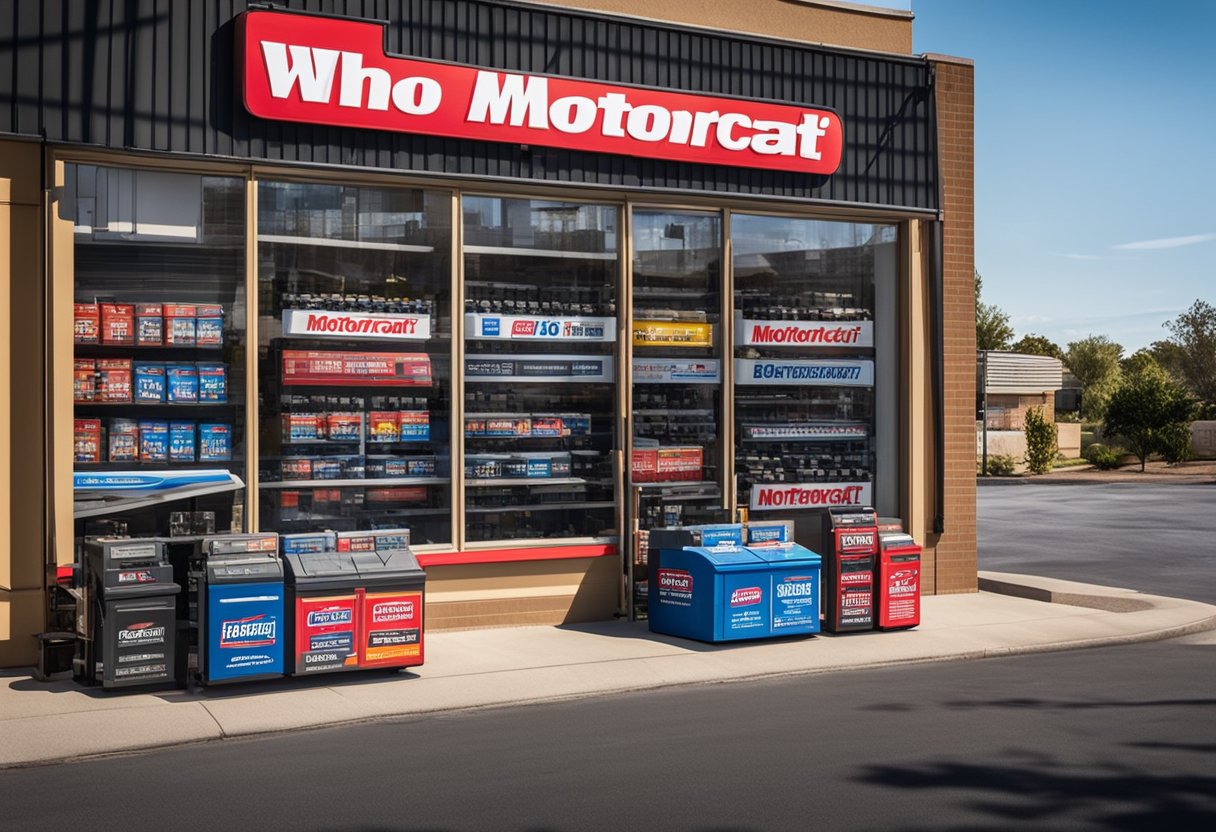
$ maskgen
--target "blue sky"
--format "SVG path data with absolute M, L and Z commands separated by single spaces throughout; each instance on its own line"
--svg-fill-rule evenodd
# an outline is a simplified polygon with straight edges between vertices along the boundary
M 976 263 L 984 281 L 983 299 L 1009 312 L 1016 334 L 1043 334 L 1062 345 L 1092 334 L 1105 334 L 1131 351 L 1168 336 L 1162 325 L 1200 298 L 1216 305 L 1216 0 L 1169 0 L 1133 2 L 1082 0 L 912 0 L 914 50 L 970 57 L 976 64 Z M 908 9 L 908 0 L 883 4 Z

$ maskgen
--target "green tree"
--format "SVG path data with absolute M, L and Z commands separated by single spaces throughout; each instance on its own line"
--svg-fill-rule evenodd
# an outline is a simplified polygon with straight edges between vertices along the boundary
M 1014 334 L 1013 330 L 1009 322 L 1009 316 L 997 306 L 981 303 L 982 277 L 977 271 L 975 275 L 976 321 L 976 350 L 1008 350 Z
M 1091 336 L 1076 342 L 1070 342 L 1064 358 L 1065 364 L 1082 385 L 1082 417 L 1088 420 L 1098 420 L 1102 418 L 1111 395 L 1119 385 L 1121 374 L 1120 363 L 1123 347 L 1104 336 Z
M 1168 367 L 1179 375 L 1189 390 L 1202 401 L 1209 404 L 1216 403 L 1216 308 L 1198 298 L 1190 309 L 1165 324 L 1173 336 L 1167 342 L 1173 349 L 1169 351 Z
M 1041 474 L 1047 472 L 1058 455 L 1058 430 L 1055 424 L 1046 420 L 1043 415 L 1042 408 L 1031 408 L 1026 413 L 1024 430 L 1027 446 L 1025 461 L 1030 472 Z
M 1128 375 L 1122 384 L 1111 394 L 1105 413 L 1104 434 L 1108 436 L 1119 435 L 1126 441 L 1129 449 L 1139 460 L 1143 472 L 1148 457 L 1154 453 L 1161 453 L 1176 460 L 1184 457 L 1189 449 L 1189 423 L 1195 415 L 1197 403 L 1154 362 L 1144 362 L 1143 366 Z M 1187 430 L 1187 449 L 1178 447 L 1182 429 Z
M 1023 354 L 1045 356 L 1063 359 L 1064 355 L 1063 350 L 1056 344 L 1044 336 L 1032 334 L 1025 334 L 1009 348 L 1014 352 Z

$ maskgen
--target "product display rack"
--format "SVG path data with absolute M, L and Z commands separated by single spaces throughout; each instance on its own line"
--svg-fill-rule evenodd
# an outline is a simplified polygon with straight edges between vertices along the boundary
M 755 217 L 736 219 L 734 318 L 734 413 L 736 504 L 761 520 L 772 513 L 822 509 L 834 504 L 869 504 L 874 473 L 874 299 L 872 249 L 863 240 L 806 251 L 791 246 L 825 233 L 823 223 Z
M 66 172 L 77 211 L 74 229 L 74 491 L 76 539 L 98 534 L 158 536 L 181 530 L 182 524 L 205 531 L 241 530 L 245 525 L 244 509 L 246 376 L 245 369 L 244 187 L 243 180 L 182 174 L 146 175 L 87 165 L 71 165 Z M 146 206 L 169 199 L 173 207 L 153 216 Z M 142 202 L 128 199 L 137 192 Z
M 450 403 L 451 355 L 450 280 L 450 202 L 428 191 L 264 182 L 259 190 L 259 323 L 261 392 L 259 494 L 261 527 L 287 532 L 364 530 L 409 525 L 414 544 L 451 543 Z
M 464 446 L 465 540 L 473 545 L 502 541 L 604 540 L 617 534 L 616 488 L 612 453 L 615 443 L 618 261 L 615 238 L 616 210 L 602 206 L 466 196 L 464 314 L 465 351 Z

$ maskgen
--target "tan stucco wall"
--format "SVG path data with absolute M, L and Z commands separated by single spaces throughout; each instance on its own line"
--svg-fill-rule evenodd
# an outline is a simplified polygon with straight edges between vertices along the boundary
M 831 3 L 818 3 L 801 0 L 666 0 L 655 3 L 642 0 L 530 0 L 539 4 L 562 6 L 686 24 L 702 27 L 892 53 L 912 54 L 912 18 L 910 14 L 878 9 L 849 8 Z

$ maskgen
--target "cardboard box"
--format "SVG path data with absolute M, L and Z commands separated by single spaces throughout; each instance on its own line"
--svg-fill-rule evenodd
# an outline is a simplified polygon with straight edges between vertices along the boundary
M 74 462 L 79 463 L 100 463 L 102 459 L 102 428 L 100 419 L 74 419 Z
M 198 380 L 198 399 L 200 403 L 227 403 L 227 374 L 226 365 L 221 363 L 209 363 L 199 362 L 197 366 Z
M 213 304 L 201 304 L 196 307 L 196 339 L 198 347 L 219 347 L 223 345 L 223 306 Z
M 352 441 L 356 442 L 360 440 L 363 426 L 361 413 L 330 413 L 327 417 L 327 434 L 329 439 L 337 441 Z
M 96 362 L 92 359 L 74 359 L 73 387 L 74 401 L 81 402 L 91 402 L 96 400 Z
M 199 380 L 197 367 L 193 364 L 168 364 L 166 370 L 167 402 L 172 403 L 194 404 L 199 402 Z
M 196 307 L 191 304 L 165 304 L 164 312 L 165 344 L 173 346 L 197 346 L 197 330 Z
M 135 341 L 134 318 L 134 306 L 129 304 L 100 304 L 101 330 L 101 343 L 109 345 L 134 345 Z
M 105 403 L 130 403 L 132 399 L 132 361 L 128 359 L 97 359 L 97 375 L 96 400 Z
M 143 462 L 167 462 L 169 458 L 169 423 L 164 421 L 140 421 L 139 426 L 140 456 Z
M 396 411 L 373 411 L 368 413 L 368 439 L 373 442 L 398 442 L 401 438 L 400 413 Z
M 75 303 L 74 308 L 74 343 L 95 344 L 100 343 L 101 326 L 99 305 L 95 303 Z
M 307 413 L 284 413 L 281 418 L 282 422 L 283 440 L 287 442 L 314 441 L 324 438 L 325 424 L 325 417 L 319 414 Z
M 137 421 L 124 419 L 114 419 L 109 422 L 108 443 L 108 462 L 135 462 L 139 460 L 139 427 Z
M 165 340 L 164 335 L 163 305 L 157 304 L 137 304 L 135 310 L 136 346 L 162 346 Z
M 222 461 L 230 461 L 232 457 L 232 428 L 229 424 L 203 423 L 199 426 L 199 462 Z
M 165 365 L 160 363 L 135 362 L 134 367 L 134 401 L 138 403 L 164 403 L 166 399 L 166 388 Z
M 308 480 L 312 479 L 312 460 L 309 458 L 285 458 L 280 461 L 280 472 L 282 480 L 286 481 L 301 480 Z
M 169 426 L 169 461 L 174 462 L 195 462 L 197 453 L 196 448 L 196 429 L 193 422 L 172 422 Z

